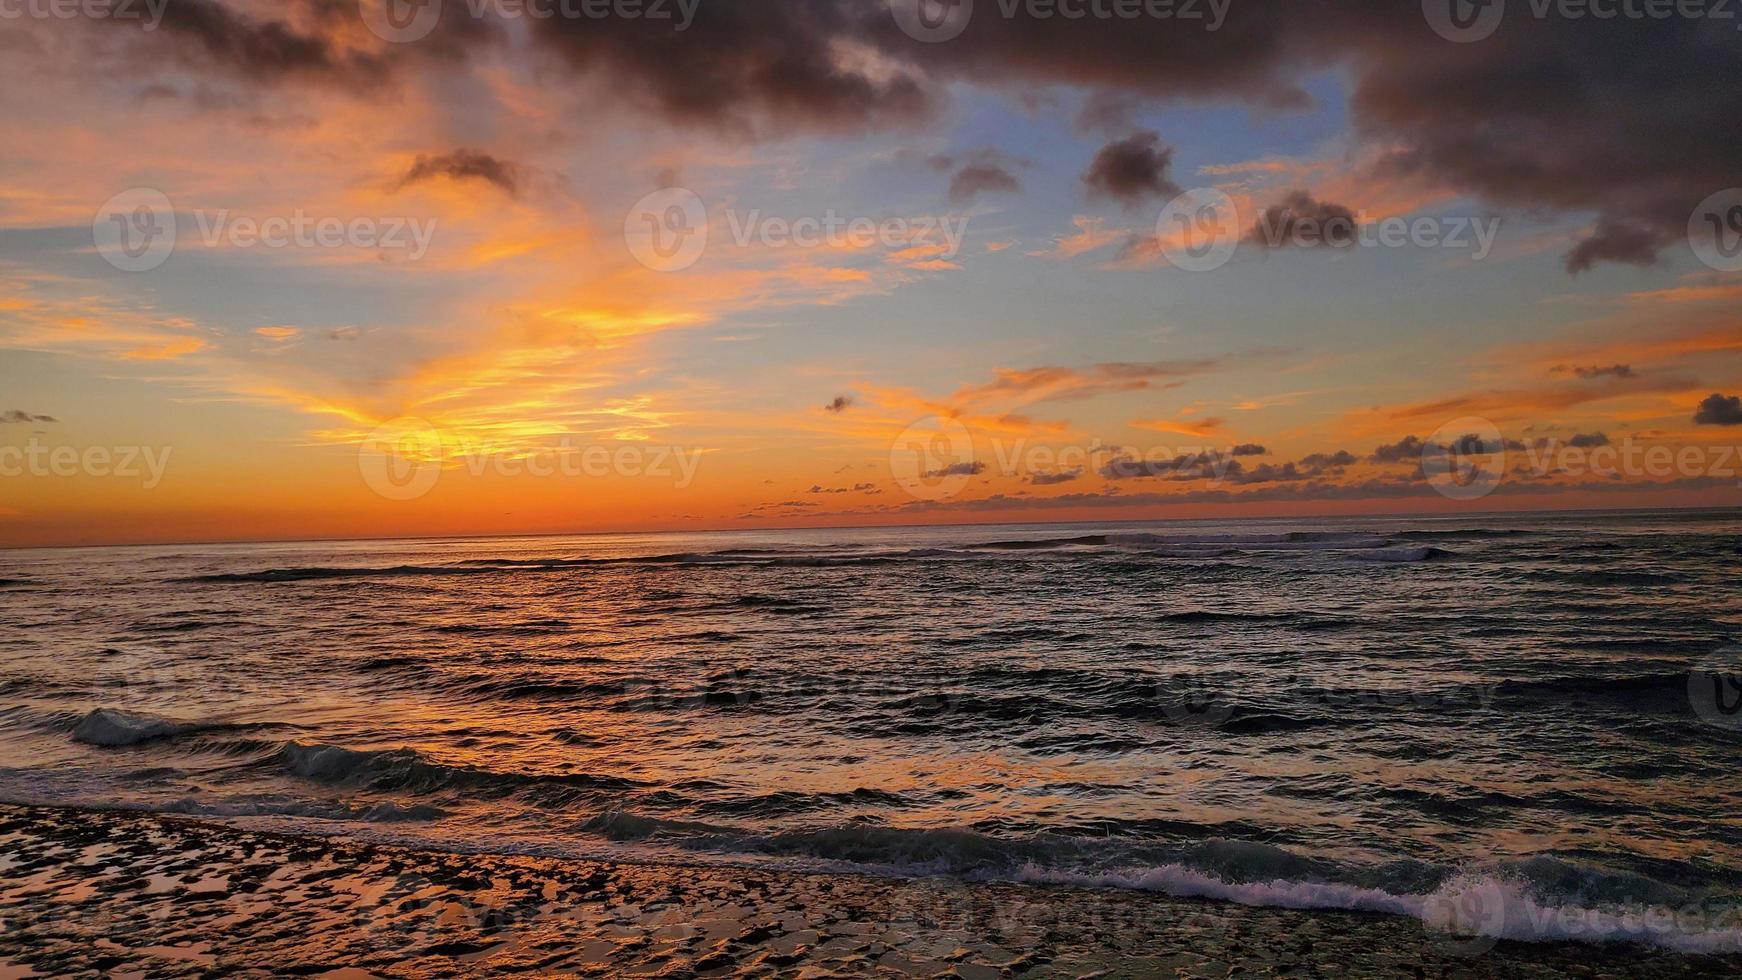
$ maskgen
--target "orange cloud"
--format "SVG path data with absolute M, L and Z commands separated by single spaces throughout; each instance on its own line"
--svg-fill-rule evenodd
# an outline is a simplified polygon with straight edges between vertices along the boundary
M 1215 363 L 1208 361 L 1124 363 L 1099 364 L 1085 369 L 1057 367 L 1041 367 L 1025 369 L 997 369 L 992 381 L 959 389 L 951 399 L 959 404 L 992 399 L 1015 399 L 1026 403 L 1082 399 L 1108 393 L 1145 390 L 1159 382 L 1166 386 L 1177 387 L 1187 378 L 1208 371 Z
M 1165 433 L 1184 435 L 1201 438 L 1210 438 L 1219 434 L 1226 426 L 1226 419 L 1213 417 L 1196 420 L 1134 420 L 1129 423 L 1130 427 Z
M 1109 246 L 1129 236 L 1130 231 L 1108 227 L 1104 219 L 1079 215 L 1071 220 L 1077 231 L 1072 234 L 1058 238 L 1048 248 L 1027 252 L 1029 256 L 1068 259 Z
M 167 341 L 154 346 L 141 347 L 122 352 L 119 356 L 126 360 L 146 360 L 151 361 L 172 359 L 196 353 L 206 348 L 206 342 L 197 338 L 183 338 L 175 340 Z

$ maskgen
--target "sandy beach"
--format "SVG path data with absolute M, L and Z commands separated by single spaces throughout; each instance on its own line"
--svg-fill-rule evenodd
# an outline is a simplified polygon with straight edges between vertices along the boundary
M 1128 892 L 707 868 L 617 865 L 538 858 L 420 852 L 311 837 L 276 836 L 175 818 L 127 813 L 0 807 L 0 976 L 303 976 L 341 978 L 552 974 L 668 976 L 1107 976 L 1731 977 L 1742 969 L 1735 958 L 1690 957 L 1637 947 L 1476 942 L 1428 933 L 1415 921 L 1370 914 L 1257 908 Z

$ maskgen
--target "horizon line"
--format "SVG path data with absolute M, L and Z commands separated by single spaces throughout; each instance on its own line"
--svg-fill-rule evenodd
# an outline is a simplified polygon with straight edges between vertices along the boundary
M 938 523 L 847 524 L 736 528 L 716 527 L 689 530 L 655 529 L 599 531 L 574 530 L 507 533 L 309 537 L 114 543 L 22 545 L 0 545 L 0 553 L 55 550 L 314 544 L 508 540 L 527 538 L 616 537 L 665 534 L 705 534 L 914 529 L 929 528 L 1080 526 L 1116 524 L 1227 523 L 1288 520 L 1317 521 L 1407 520 L 1444 520 L 1489 517 L 1521 517 L 1540 515 L 1687 513 L 1711 513 L 1742 512 L 1742 504 L 1725 506 L 1681 506 L 1601 508 L 1547 508 L 1532 510 L 1494 510 L 1442 513 L 1416 511 L 1362 515 L 1258 515 L 1228 518 L 1204 518 L 1156 517 L 1127 520 L 1007 521 L 961 521 Z

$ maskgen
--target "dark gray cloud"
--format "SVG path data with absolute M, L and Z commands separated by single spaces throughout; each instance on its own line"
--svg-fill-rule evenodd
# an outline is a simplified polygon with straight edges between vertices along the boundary
M 731 3 L 700 3 L 690 26 L 678 32 L 671 21 L 621 18 L 555 18 L 533 22 L 536 42 L 576 70 L 596 79 L 608 96 L 646 104 L 673 121 L 759 135 L 802 129 L 850 131 L 915 121 L 931 113 L 942 94 L 924 84 L 922 71 L 898 58 L 882 59 L 880 65 L 839 57 L 843 44 L 865 44 L 876 27 L 897 30 L 887 5 L 838 0 L 794 4 L 787 0 L 737 0 Z
M 1701 425 L 1728 426 L 1742 425 L 1742 396 L 1727 396 L 1715 392 L 1701 403 L 1694 417 L 1694 423 Z
M 1316 471 L 1341 468 L 1354 465 L 1359 462 L 1358 458 L 1348 451 L 1338 451 L 1334 453 L 1318 453 L 1307 456 L 1300 460 L 1300 466 Z
M 1118 133 L 1131 131 L 1140 108 L 1140 101 L 1128 94 L 1107 90 L 1100 90 L 1091 93 L 1083 102 L 1076 119 L 1076 127 L 1083 132 L 1097 132 L 1110 137 Z
M 1394 444 L 1377 447 L 1369 458 L 1371 462 L 1382 464 L 1419 461 L 1425 448 L 1424 444 L 1418 437 L 1411 435 Z
M 256 16 L 258 8 L 246 9 L 216 0 L 176 0 L 163 6 L 163 16 L 156 31 L 142 31 L 140 21 L 120 18 L 105 22 L 137 32 L 150 43 L 142 50 L 150 57 L 160 56 L 166 49 L 187 67 L 206 73 L 223 73 L 256 84 L 300 79 L 323 83 L 380 86 L 389 78 L 402 51 L 387 47 L 377 50 L 342 42 L 344 35 L 360 26 L 357 6 L 329 0 L 300 0 L 289 4 L 300 16 L 283 21 Z M 452 19 L 478 25 L 468 17 Z
M 0 410 L 0 424 L 57 423 L 57 419 L 51 416 L 31 413 L 21 410 Z
M 495 186 L 512 196 L 518 196 L 520 183 L 519 168 L 514 164 L 477 150 L 461 148 L 444 154 L 418 156 L 412 167 L 400 179 L 398 186 L 402 187 L 438 178 L 446 178 L 458 181 L 480 180 Z
M 1724 101 L 1711 86 L 1742 69 L 1742 55 L 1732 25 L 1708 18 L 1676 17 L 1638 21 L 1551 18 L 1507 18 L 1495 36 L 1479 44 L 1373 48 L 1357 54 L 1365 66 L 1353 107 L 1363 132 L 1400 142 L 1386 169 L 1427 177 L 1478 195 L 1492 204 L 1530 209 L 1598 212 L 1596 228 L 1565 257 L 1568 271 L 1579 272 L 1599 262 L 1650 264 L 1667 244 L 1684 239 L 1690 214 L 1709 193 L 1734 184 L 1735 161 L 1742 152 L 1742 131 L 1720 129 Z
M 972 476 L 981 474 L 988 468 L 984 462 L 975 461 L 971 462 L 959 463 L 924 473 L 924 477 L 930 479 L 958 476 Z
M 985 162 L 969 164 L 953 175 L 948 192 L 952 201 L 963 204 L 971 202 L 981 194 L 992 192 L 1015 193 L 1020 191 L 1020 181 L 1000 164 Z
M 1596 448 L 1609 445 L 1610 440 L 1606 433 L 1598 432 L 1587 434 L 1576 434 L 1570 439 L 1568 444 L 1574 448 Z
M 1177 482 L 1190 482 L 1209 479 L 1241 485 L 1302 481 L 1337 472 L 1361 462 L 1360 458 L 1346 451 L 1311 454 L 1298 461 L 1278 465 L 1265 463 L 1250 467 L 1234 457 L 1260 455 L 1246 450 L 1263 447 L 1243 446 L 1227 452 L 1216 450 L 1178 455 L 1169 460 L 1146 460 L 1117 455 L 1101 467 L 1100 474 L 1108 480 L 1165 479 Z
M 835 414 L 839 414 L 843 413 L 854 404 L 853 397 L 846 395 L 838 395 L 830 402 L 823 406 L 824 411 Z
M 1081 468 L 1051 473 L 1038 473 L 1031 476 L 1028 482 L 1035 486 L 1054 486 L 1074 482 L 1081 478 L 1084 472 Z
M 1334 453 L 1313 453 L 1298 461 L 1279 465 L 1266 463 L 1247 469 L 1235 461 L 1224 475 L 1229 482 L 1238 485 L 1250 485 L 1274 483 L 1290 483 L 1316 479 L 1324 475 L 1336 475 L 1347 467 L 1356 465 L 1361 461 L 1358 457 L 1346 451 L 1338 451 Z
M 1279 465 L 1266 463 L 1249 469 L 1240 469 L 1231 474 L 1232 482 L 1239 485 L 1247 485 L 1296 482 L 1308 479 L 1311 475 L 1303 470 L 1299 464 L 1291 462 Z
M 1486 441 L 1476 434 L 1467 434 L 1461 436 L 1449 444 L 1428 444 L 1424 447 L 1427 452 L 1434 454 L 1452 454 L 1460 456 L 1485 456 L 1494 455 L 1507 451 L 1522 451 L 1527 448 L 1522 443 L 1512 440 Z
M 1658 253 L 1665 243 L 1662 232 L 1648 223 L 1632 219 L 1605 215 L 1600 219 L 1594 232 L 1576 245 L 1566 258 L 1567 269 L 1575 273 L 1585 271 L 1602 262 L 1611 262 L 1639 266 L 1654 265 Z
M 1171 461 L 1147 461 L 1137 460 L 1126 457 L 1119 457 L 1109 461 L 1100 468 L 1100 474 L 1104 479 L 1115 480 L 1150 478 L 1170 475 L 1173 470 Z
M 1288 194 L 1282 202 L 1263 210 L 1245 240 L 1266 248 L 1304 247 L 1347 247 L 1358 243 L 1359 224 L 1353 211 L 1341 205 L 1317 200 L 1304 191 L 1297 190 Z
M 1260 444 L 1243 444 L 1232 447 L 1231 455 L 1235 457 L 1252 457 L 1268 455 L 1270 450 Z
M 1466 434 L 1448 443 L 1426 442 L 1415 436 L 1408 436 L 1396 443 L 1377 447 L 1365 461 L 1377 464 L 1409 464 L 1418 474 L 1425 460 L 1449 455 L 1459 457 L 1491 456 L 1506 452 L 1522 452 L 1529 448 L 1518 440 L 1502 438 L 1497 441 L 1488 441 L 1475 434 Z
M 1203 452 L 1180 454 L 1165 460 L 1138 459 L 1127 456 L 1115 456 L 1101 467 L 1100 473 L 1103 478 L 1110 480 L 1165 478 L 1179 481 L 1200 479 L 1208 475 L 1223 476 L 1238 474 L 1241 470 L 1240 464 L 1227 455 L 1212 450 Z
M 1742 127 L 1733 126 L 1733 100 L 1726 97 L 1742 68 L 1742 52 L 1730 19 L 1681 17 L 1632 19 L 1506 17 L 1496 34 L 1478 44 L 1449 43 L 1425 26 L 1420 4 L 1261 2 L 1234 4 L 1220 30 L 1205 33 L 1179 21 L 1060 22 L 989 18 L 949 45 L 898 45 L 895 51 L 913 54 L 936 74 L 1016 86 L 1043 81 L 1140 96 L 1152 101 L 1228 97 L 1266 107 L 1296 107 L 1310 102 L 1299 80 L 1328 66 L 1342 66 L 1351 82 L 1350 126 L 1371 145 L 1387 148 L 1375 176 L 1415 178 L 1451 188 L 1503 209 L 1599 215 L 1593 230 L 1565 259 L 1572 272 L 1600 261 L 1643 262 L 1684 237 L 1689 215 L 1705 196 L 1736 183 L 1735 161 L 1742 158 Z
M 1594 380 L 1607 377 L 1624 380 L 1634 378 L 1637 374 L 1630 365 L 1622 364 L 1616 364 L 1608 367 L 1592 366 L 1574 366 L 1570 368 L 1558 368 L 1556 372 L 1565 372 L 1569 371 L 1577 377 L 1586 380 Z
M 948 191 L 950 199 L 957 204 L 968 204 L 984 193 L 1019 193 L 1022 185 L 1012 171 L 1026 163 L 1010 157 L 995 148 L 988 147 L 972 151 L 960 157 L 942 154 L 931 157 L 929 162 L 935 169 L 948 173 L 953 172 Z
M 1169 198 L 1180 194 L 1180 188 L 1169 177 L 1174 148 L 1162 144 L 1158 133 L 1141 131 L 1126 138 L 1109 143 L 1099 151 L 1081 178 L 1091 196 L 1116 200 L 1128 208 L 1137 207 L 1155 198 Z
M 1060 510 L 1079 508 L 1129 508 L 1208 503 L 1231 504 L 1351 500 L 1439 499 L 1440 493 L 1417 473 L 1344 484 L 1309 480 L 1286 481 L 1251 489 L 1207 488 L 1173 492 L 1120 493 L 1117 487 L 1098 492 L 1078 492 L 1049 498 L 1001 494 L 970 500 L 940 501 L 918 501 L 879 511 L 883 513 L 1016 511 L 1025 509 Z M 1693 492 L 1734 487 L 1734 479 L 1718 477 L 1690 477 L 1664 482 L 1647 482 L 1620 480 L 1589 481 L 1576 486 L 1580 493 Z M 1533 482 L 1509 479 L 1494 490 L 1494 498 L 1556 495 L 1567 491 L 1557 482 Z
M 1420 179 L 1508 210 L 1596 216 L 1591 231 L 1565 258 L 1575 273 L 1600 262 L 1647 263 L 1684 235 L 1696 203 L 1735 182 L 1742 132 L 1734 123 L 1734 81 L 1742 72 L 1733 20 L 1715 17 L 1593 18 L 1507 16 L 1493 36 L 1473 45 L 1448 42 L 1429 29 L 1419 4 L 1256 0 L 1232 5 L 1215 32 L 1192 20 L 978 17 L 949 44 L 923 44 L 901 32 L 886 3 L 863 0 L 741 0 L 701 4 L 685 31 L 661 19 L 561 18 L 525 21 L 534 49 L 571 73 L 550 73 L 551 85 L 583 86 L 599 100 L 644 106 L 667 121 L 759 136 L 802 130 L 852 132 L 928 119 L 961 81 L 1025 95 L 1064 85 L 1088 93 L 1090 125 L 1130 120 L 1120 107 L 1224 100 L 1270 110 L 1308 107 L 1304 82 L 1331 69 L 1350 83 L 1349 128 L 1366 146 L 1384 148 L 1375 176 Z M 470 50 L 500 46 L 501 24 L 467 16 L 463 0 L 446 0 L 439 30 L 417 44 L 377 44 L 356 26 L 357 5 L 339 0 L 287 0 L 275 7 L 204 0 L 175 0 L 157 32 L 131 31 L 136 50 L 126 69 L 216 74 L 257 86 L 309 80 L 347 85 L 369 99 L 393 90 L 407 65 L 463 73 Z M 1150 165 L 1118 169 L 1116 151 L 1091 184 L 1122 201 L 1168 187 L 1158 148 L 1125 156 Z

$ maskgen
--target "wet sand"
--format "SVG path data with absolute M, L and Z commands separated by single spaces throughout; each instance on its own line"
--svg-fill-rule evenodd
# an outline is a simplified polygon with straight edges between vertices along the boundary
M 1475 942 L 1431 933 L 1413 920 L 1366 914 L 1257 908 L 1141 893 L 709 868 L 653 866 L 424 852 L 321 838 L 280 836 L 152 815 L 0 806 L 0 977 L 96 975 L 148 977 L 196 976 L 423 977 L 553 973 L 610 976 L 1095 976 L 1734 977 L 1742 974 L 1742 959 L 1683 956 L 1639 947 Z

